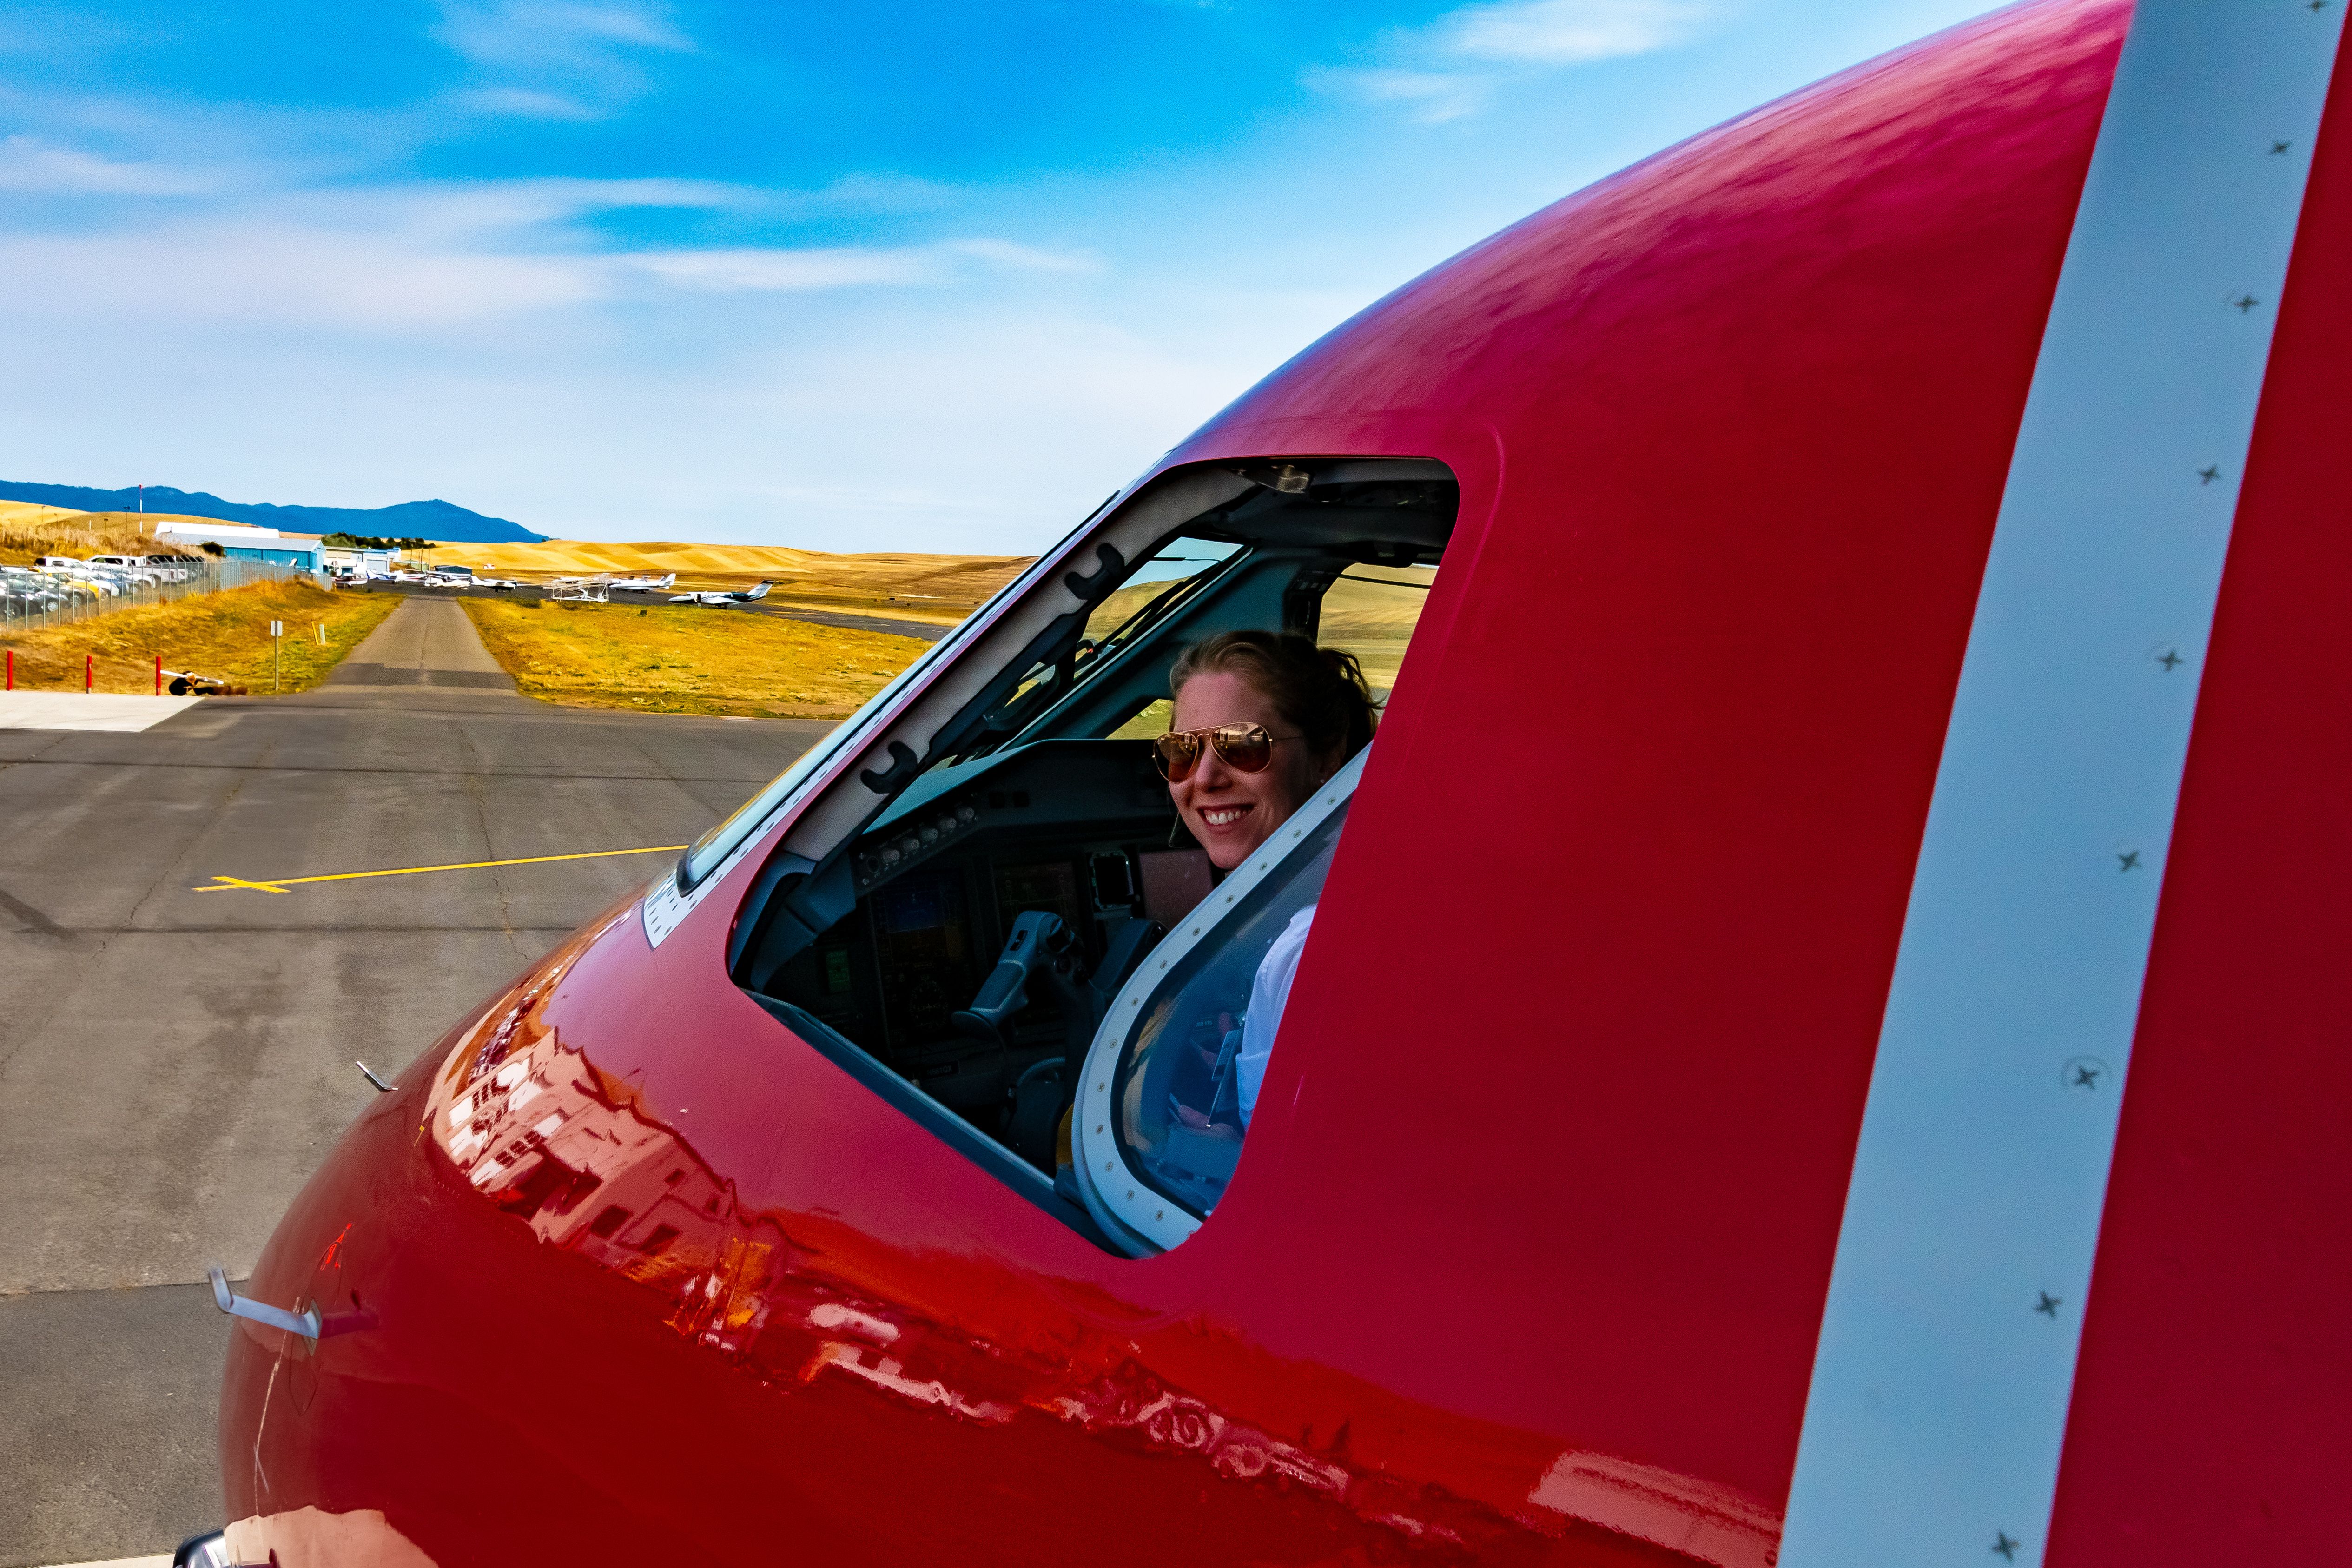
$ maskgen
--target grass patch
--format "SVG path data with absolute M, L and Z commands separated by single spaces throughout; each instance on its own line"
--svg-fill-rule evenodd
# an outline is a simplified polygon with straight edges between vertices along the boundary
M 460 601 L 492 654 L 528 696 L 567 705 L 716 715 L 760 717 L 843 717 L 853 711 L 926 649 L 921 639 L 813 625 L 772 616 L 704 608 L 468 599 Z
M 97 690 L 152 693 L 156 658 L 167 668 L 213 676 L 263 694 L 272 690 L 271 619 L 285 623 L 278 690 L 291 692 L 319 685 L 348 652 L 403 601 L 397 596 L 329 592 L 304 582 L 262 584 L 118 613 L 0 640 L 16 654 L 16 685 L 21 689 L 82 690 L 85 657 L 95 657 Z M 318 642 L 320 626 L 326 626 L 327 643 Z

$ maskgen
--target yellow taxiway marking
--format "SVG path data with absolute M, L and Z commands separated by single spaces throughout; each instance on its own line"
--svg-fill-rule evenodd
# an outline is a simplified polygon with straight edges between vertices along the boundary
M 687 847 L 684 844 L 626 849 L 545 856 L 299 877 L 285 877 L 258 880 L 247 880 L 216 874 L 214 883 L 194 888 L 190 890 L 200 893 L 225 890 L 251 890 L 277 894 L 300 884 L 400 876 L 655 853 L 677 852 Z

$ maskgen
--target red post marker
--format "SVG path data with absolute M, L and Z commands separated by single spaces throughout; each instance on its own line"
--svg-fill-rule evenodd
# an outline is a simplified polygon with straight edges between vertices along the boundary
M 5 689 L 12 691 L 14 688 L 13 676 L 14 655 L 12 649 L 6 651 L 5 661 Z
M 85 689 L 87 694 L 94 690 L 94 655 L 86 654 Z
M 161 662 L 160 654 L 155 658 L 155 693 L 159 695 L 163 694 L 163 668 Z

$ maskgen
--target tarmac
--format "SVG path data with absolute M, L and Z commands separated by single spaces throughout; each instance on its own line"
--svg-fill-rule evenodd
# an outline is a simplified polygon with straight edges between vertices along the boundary
M 223 1522 L 214 1424 L 228 1327 L 200 1282 L 209 1263 L 241 1279 L 300 1184 L 373 1093 L 352 1061 L 397 1070 L 568 931 L 671 865 L 672 854 L 601 854 L 687 842 L 730 811 L 831 727 L 824 721 L 712 719 L 557 708 L 519 696 L 454 602 L 419 595 L 400 607 L 315 691 L 280 698 L 205 698 L 136 729 L 19 728 L 0 710 L 0 1568 L 143 1556 Z M 586 854 L 599 857 L 378 878 L 295 882 L 352 872 Z

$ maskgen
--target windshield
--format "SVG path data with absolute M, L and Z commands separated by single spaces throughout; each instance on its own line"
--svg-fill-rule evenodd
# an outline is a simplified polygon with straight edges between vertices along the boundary
M 1080 670 L 1109 659 L 1186 599 L 1219 568 L 1243 550 L 1239 543 L 1180 537 L 1145 560 L 1119 588 L 1107 596 L 1089 616 L 1080 647 Z
M 1118 589 L 1106 597 L 1090 615 L 1078 650 L 1074 685 L 1087 679 L 1198 595 L 1204 585 L 1244 552 L 1244 546 L 1229 542 L 1180 536 L 1160 548 Z M 1169 701 L 1160 698 L 1112 731 L 1112 738 L 1122 739 L 1155 735 L 1167 728 Z
M 1366 564 L 1350 566 L 1333 581 L 1321 601 L 1317 639 L 1320 646 L 1341 649 L 1356 656 L 1376 700 L 1384 700 L 1395 684 L 1403 656 L 1437 574 L 1435 566 L 1390 567 Z

